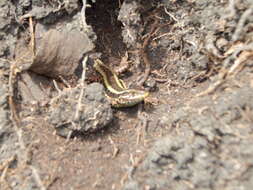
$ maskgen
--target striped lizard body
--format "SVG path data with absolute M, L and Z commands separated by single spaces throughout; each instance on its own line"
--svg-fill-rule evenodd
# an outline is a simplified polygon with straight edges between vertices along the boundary
M 98 73 L 102 76 L 103 81 L 106 91 L 106 96 L 109 100 L 112 106 L 115 107 L 130 107 L 135 105 L 143 101 L 149 94 L 149 92 L 141 90 L 133 89 L 127 89 L 123 81 L 119 79 L 115 72 L 98 59 L 96 59 L 95 62 L 94 66 L 93 66 Z

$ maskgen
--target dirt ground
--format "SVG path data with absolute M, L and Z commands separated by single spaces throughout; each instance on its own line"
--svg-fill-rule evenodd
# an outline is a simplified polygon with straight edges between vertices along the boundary
M 98 189 L 109 190 L 191 190 L 249 190 L 253 188 L 253 119 L 253 2 L 249 0 L 117 0 L 48 0 L 44 1 L 20 0 L 15 1 L 4 0 L 0 2 L 0 155 L 0 189 L 29 190 L 94 190 Z M 128 65 L 127 71 L 118 76 L 125 81 L 129 88 L 142 89 L 150 92 L 149 103 L 141 103 L 133 107 L 125 108 L 112 108 L 104 93 L 104 87 L 97 79 L 92 69 L 92 60 L 99 58 L 107 65 L 114 69 Z

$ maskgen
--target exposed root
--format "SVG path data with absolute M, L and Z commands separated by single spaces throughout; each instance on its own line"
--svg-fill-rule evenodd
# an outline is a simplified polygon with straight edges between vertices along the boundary
M 201 96 L 213 93 L 216 89 L 224 83 L 228 79 L 235 76 L 237 74 L 245 67 L 246 63 L 250 60 L 252 60 L 253 54 L 253 45 L 252 41 L 244 41 L 240 38 L 243 36 L 242 31 L 247 29 L 246 28 L 250 25 L 248 23 L 247 25 L 247 20 L 252 16 L 253 10 L 253 6 L 251 5 L 250 7 L 243 12 L 238 22 L 234 32 L 231 38 L 232 38 L 232 43 L 233 43 L 229 49 L 221 56 L 217 55 L 219 54 L 215 54 L 213 55 L 222 61 L 222 67 L 218 70 L 220 70 L 217 81 L 210 85 L 208 89 L 201 93 L 197 94 L 197 96 Z M 229 3 L 228 7 L 229 11 L 229 14 L 224 17 L 224 19 L 230 19 L 236 16 L 236 1 L 234 0 L 230 0 Z M 212 59 L 214 62 L 216 61 Z
M 13 126 L 15 132 L 18 138 L 18 142 L 20 147 L 20 154 L 18 155 L 14 155 L 10 161 L 7 163 L 9 163 L 4 170 L 4 171 L 1 176 L 1 180 L 4 180 L 9 166 L 8 165 L 18 156 L 20 164 L 25 163 L 25 165 L 28 165 L 30 170 L 32 171 L 32 175 L 36 182 L 38 186 L 41 190 L 46 190 L 45 186 L 44 186 L 40 176 L 37 169 L 32 165 L 30 164 L 29 159 L 30 161 L 30 156 L 29 151 L 24 142 L 22 132 L 21 126 L 21 122 L 17 109 L 15 102 L 15 86 L 17 78 L 17 74 L 21 72 L 23 68 L 19 68 L 18 65 L 19 62 L 24 61 L 23 58 L 26 57 L 26 54 L 17 60 L 13 61 L 9 61 L 11 65 L 10 68 L 8 84 L 9 92 L 8 101 L 10 112 L 10 116 Z M 32 59 L 34 59 L 35 55 L 35 41 L 34 28 L 31 16 L 28 16 L 29 18 L 30 42 L 30 46 L 32 54 Z
M 234 50 L 233 54 L 226 58 L 223 63 L 224 63 L 220 73 L 217 81 L 210 86 L 209 87 L 208 89 L 198 94 L 197 93 L 197 97 L 207 95 L 212 93 L 228 79 L 235 76 L 240 71 L 244 68 L 248 60 L 252 59 L 253 57 L 253 43 L 251 43 L 249 44 L 240 46 L 240 47 L 234 49 Z M 234 60 L 234 62 L 232 66 L 228 69 L 226 69 L 230 63 L 231 60 Z M 238 55 L 239 53 L 239 57 Z
M 139 86 L 143 86 L 144 82 L 148 79 L 151 69 L 151 64 L 148 57 L 148 53 L 147 51 L 149 42 L 150 42 L 152 36 L 156 33 L 158 28 L 157 27 L 158 20 L 156 20 L 152 25 L 150 33 L 148 35 L 144 41 L 143 44 L 141 51 L 141 55 L 142 55 L 145 66 L 145 69 L 144 74 L 142 78 L 138 83 Z
M 14 88 L 16 76 L 17 71 L 18 71 L 16 66 L 16 62 L 13 62 L 11 65 L 10 69 L 9 78 L 8 86 L 9 88 L 9 94 L 8 101 L 10 109 L 11 117 L 11 119 L 13 123 L 15 126 L 19 126 L 20 122 L 20 121 L 17 111 L 14 98 Z

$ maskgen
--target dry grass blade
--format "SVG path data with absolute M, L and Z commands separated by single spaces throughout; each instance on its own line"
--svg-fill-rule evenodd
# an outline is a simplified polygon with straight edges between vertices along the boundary
M 75 115 L 75 119 L 77 119 L 79 116 L 79 110 L 81 109 L 82 103 L 82 99 L 84 92 L 84 84 L 86 72 L 86 65 L 88 58 L 86 55 L 82 62 L 83 70 L 81 79 L 80 84 L 81 82 L 80 87 L 81 85 L 81 91 L 79 97 L 77 106 Z

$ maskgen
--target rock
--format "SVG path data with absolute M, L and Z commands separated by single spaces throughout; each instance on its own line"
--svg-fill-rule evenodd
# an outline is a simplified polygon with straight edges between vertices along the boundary
M 84 133 L 93 132 L 103 128 L 107 126 L 111 121 L 113 117 L 111 107 L 109 103 L 104 95 L 104 90 L 102 85 L 98 83 L 92 83 L 85 88 L 83 96 L 81 101 L 81 105 L 79 108 L 79 112 L 76 116 L 76 111 L 78 106 L 79 96 L 81 92 L 81 89 L 77 87 L 78 88 L 70 89 L 65 91 L 53 100 L 50 107 L 50 111 L 49 122 L 55 126 L 57 133 L 62 136 L 67 137 L 71 132 L 78 133 Z

